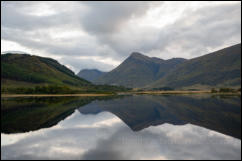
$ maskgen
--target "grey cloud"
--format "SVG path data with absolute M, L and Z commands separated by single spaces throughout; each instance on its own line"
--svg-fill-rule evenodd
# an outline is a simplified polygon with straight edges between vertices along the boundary
M 89 55 L 87 56 L 93 55 L 97 55 L 101 53 L 102 52 L 97 50 L 99 49 L 101 45 L 96 44 L 94 39 L 90 37 L 86 36 L 80 36 L 78 39 L 74 38 L 66 39 L 58 41 L 59 40 L 55 41 L 48 35 L 48 33 L 41 32 L 41 34 L 38 32 L 30 32 L 32 31 L 24 32 L 19 31 L 21 30 L 16 29 L 12 29 L 4 28 L 3 32 L 2 33 L 2 39 L 12 41 L 21 42 L 20 44 L 22 45 L 30 48 L 42 50 L 46 52 L 46 53 L 50 53 L 54 54 L 58 56 L 71 56 L 84 55 L 82 56 Z M 93 43 L 88 43 L 88 42 L 92 42 Z M 83 43 L 83 39 L 85 40 Z M 105 54 L 107 53 L 103 53 L 101 54 Z
M 238 5 L 226 5 L 212 6 L 189 12 L 185 15 L 179 20 L 172 25 L 168 26 L 164 29 L 168 33 L 160 32 L 160 39 L 157 43 L 156 48 L 160 50 L 162 54 L 166 54 L 166 51 L 169 55 L 168 47 L 172 46 L 172 47 L 176 46 L 181 49 L 177 55 L 187 52 L 190 57 L 194 57 L 202 55 L 207 53 L 211 47 L 211 49 L 221 47 L 221 48 L 235 44 L 241 42 L 241 6 L 237 4 Z
M 57 8 L 57 12 L 55 14 L 46 16 L 38 16 L 29 14 L 29 11 L 31 14 L 31 10 L 28 10 L 32 7 L 40 7 L 41 9 L 41 4 L 47 4 L 44 2 L 5 2 L 2 4 L 1 11 L 1 26 L 9 28 L 16 29 L 27 32 L 28 31 L 35 31 L 39 29 L 43 29 L 59 26 L 67 26 L 69 27 L 78 26 L 78 23 L 76 23 L 79 17 L 78 14 L 76 16 L 72 16 L 79 10 L 76 6 L 74 11 L 64 11 L 61 9 L 62 8 L 65 7 L 61 3 L 61 1 L 59 6 L 53 3 L 54 2 L 47 3 L 50 7 L 51 8 Z M 70 7 L 72 6 L 74 5 L 70 5 Z
M 111 34 L 120 30 L 120 28 L 124 27 L 123 24 L 127 22 L 130 18 L 135 17 L 139 17 L 145 14 L 147 10 L 151 7 L 151 3 L 149 2 L 97 2 L 83 2 L 83 4 L 87 5 L 89 8 L 89 12 L 81 19 L 81 23 L 87 31 L 91 32 L 90 33 L 103 35 L 104 34 Z
M 118 29 L 130 18 L 144 15 L 151 6 L 151 2 L 128 2 L 101 2 L 101 4 L 98 2 L 80 2 L 80 4 L 75 4 L 75 6 L 81 5 L 86 5 L 89 9 L 87 13 L 83 12 L 76 7 L 74 7 L 74 11 L 62 12 L 61 11 L 53 15 L 41 17 L 29 15 L 22 11 L 22 9 L 29 5 L 24 2 L 19 9 L 18 5 L 22 3 L 14 3 L 3 7 L 2 15 L 3 15 L 2 27 L 4 28 L 3 33 L 2 39 L 15 41 L 25 46 L 40 49 L 47 49 L 47 52 L 52 52 L 52 54 L 62 54 L 59 52 L 54 52 L 51 50 L 59 50 L 53 48 L 62 48 L 62 45 L 54 45 L 51 47 L 49 47 L 52 40 L 48 40 L 49 37 L 39 30 L 51 28 L 59 26 L 64 26 L 66 30 L 70 30 L 82 26 L 91 34 L 96 33 L 95 37 L 101 36 L 105 37 L 113 32 L 118 32 Z M 107 56 L 119 58 L 122 57 L 122 54 L 114 52 L 104 53 L 100 54 L 100 51 L 92 50 L 97 47 L 91 47 L 88 52 L 84 51 L 83 54 L 78 55 L 98 55 Z M 42 42 L 35 43 L 31 38 L 40 38 L 38 36 L 45 37 Z M 81 45 L 81 42 L 86 42 L 93 45 L 93 40 L 91 41 L 81 37 L 79 39 Z M 98 46 L 102 46 L 102 44 L 106 44 L 112 49 L 113 47 L 109 44 L 99 42 Z M 73 51 L 77 51 L 78 45 L 72 47 Z M 34 31 L 34 35 L 29 35 L 30 31 Z M 7 30 L 11 31 L 10 34 L 6 34 Z M 42 34 L 37 34 L 38 30 Z M 55 44 L 56 40 L 53 40 Z M 66 51 L 62 49 L 61 49 L 61 51 Z M 62 53 L 66 54 L 66 52 L 62 52 Z M 18 35 L 18 38 L 15 36 Z M 43 43 L 43 45 L 39 44 Z
M 137 36 L 132 33 L 129 33 L 133 36 L 139 37 L 139 39 L 144 41 L 137 41 L 138 46 L 133 45 L 127 48 L 124 44 L 133 44 L 132 38 L 127 38 L 120 42 L 119 39 L 112 36 L 98 37 L 102 40 L 99 42 L 105 42 L 117 50 L 118 53 L 121 53 L 126 56 L 134 49 L 146 53 L 148 56 L 151 50 L 157 50 L 160 52 L 155 55 L 151 56 L 166 57 L 174 57 L 172 56 L 191 58 L 205 54 L 209 53 L 209 49 L 212 49 L 221 47 L 221 48 L 235 44 L 241 42 L 241 6 L 237 4 L 231 5 L 221 5 L 217 6 L 205 7 L 195 11 L 190 11 L 173 24 L 167 26 L 160 30 L 153 32 L 151 28 L 149 33 L 142 29 L 139 30 Z M 153 39 L 149 39 L 149 35 L 153 35 Z M 169 51 L 170 48 L 177 49 L 174 51 Z M 115 40 L 118 41 L 116 44 Z
M 160 2 L 76 2 L 56 3 L 32 2 L 31 4 L 38 5 L 38 3 L 43 3 L 48 5 L 57 12 L 53 15 L 41 16 L 32 15 L 27 12 L 29 7 L 28 2 L 21 2 L 7 3 L 2 7 L 1 36 L 1 40 L 7 40 L 16 42 L 25 47 L 32 49 L 38 54 L 38 50 L 47 54 L 45 55 L 57 56 L 66 59 L 66 56 L 100 56 L 114 59 L 122 62 L 131 52 L 136 51 L 142 52 L 149 56 L 155 56 L 163 58 L 180 57 L 191 58 L 205 54 L 211 51 L 241 42 L 241 3 L 231 4 L 220 4 L 202 7 L 197 10 L 185 10 L 180 18 L 172 24 L 160 28 L 150 27 L 142 27 L 131 24 L 129 20 L 133 19 L 142 18 L 149 11 L 163 4 Z M 71 36 L 67 38 L 52 38 L 49 34 L 54 32 L 56 28 L 66 31 L 79 30 L 83 30 L 87 33 L 85 35 Z M 99 64 L 93 60 L 86 64 L 88 68 L 95 68 L 100 67 L 104 70 L 111 70 L 114 66 Z M 73 66 L 77 72 L 79 67 L 86 68 L 82 65 L 77 65 L 77 61 L 68 61 L 63 61 L 66 65 Z
M 52 41 L 52 38 L 47 34 L 40 34 L 37 32 L 20 32 L 16 29 L 10 29 L 6 28 L 2 33 L 2 37 L 3 39 L 17 42 L 21 42 L 21 45 L 25 46 L 31 49 L 36 50 L 42 51 L 43 55 L 41 56 L 47 56 L 51 55 L 61 57 L 59 61 L 67 65 L 72 66 L 75 72 L 77 72 L 81 69 L 88 68 L 97 68 L 101 70 L 108 71 L 114 67 L 114 66 L 96 61 L 92 59 L 92 56 L 100 56 L 105 57 L 110 56 L 110 53 L 114 55 L 114 51 L 112 49 L 108 48 L 103 45 L 98 45 L 92 37 L 84 36 L 77 39 L 66 39 L 63 41 L 61 40 L 60 42 Z M 78 56 L 85 56 L 90 58 L 84 60 L 78 59 Z M 41 39 L 47 41 L 36 41 L 35 38 Z M 87 42 L 83 42 L 84 39 Z M 34 52 L 30 54 L 35 54 Z

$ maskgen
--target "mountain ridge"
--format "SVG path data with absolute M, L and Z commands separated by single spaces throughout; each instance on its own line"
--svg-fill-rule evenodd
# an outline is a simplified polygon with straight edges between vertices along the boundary
M 202 56 L 196 58 L 190 59 L 185 63 L 180 65 L 169 73 L 164 77 L 150 85 L 150 87 L 158 87 L 167 86 L 175 88 L 179 87 L 192 86 L 198 84 L 202 85 L 215 86 L 234 86 L 241 85 L 241 44 L 237 44 Z
M 134 52 L 117 67 L 111 71 L 107 73 L 94 82 L 100 84 L 105 84 L 120 85 L 133 88 L 160 88 L 164 87 L 181 88 L 186 87 L 199 86 L 203 87 L 207 86 L 211 87 L 212 86 L 241 86 L 241 43 L 198 57 L 191 59 L 173 58 L 166 60 L 154 57 L 149 57 L 138 52 Z

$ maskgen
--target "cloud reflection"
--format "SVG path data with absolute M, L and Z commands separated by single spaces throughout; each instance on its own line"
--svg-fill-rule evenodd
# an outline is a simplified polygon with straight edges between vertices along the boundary
M 134 132 L 117 117 L 109 112 L 103 112 L 96 115 L 83 115 L 76 111 L 75 113 L 54 127 L 33 132 L 21 134 L 13 134 L 9 135 L 1 134 L 1 141 L 6 143 L 1 145 L 1 155 L 2 159 L 241 159 L 241 140 L 237 139 L 197 126 L 189 124 L 182 126 L 176 126 L 168 124 L 164 124 L 160 126 L 150 127 L 139 132 Z M 14 138 L 15 142 L 6 142 L 7 138 L 10 140 Z

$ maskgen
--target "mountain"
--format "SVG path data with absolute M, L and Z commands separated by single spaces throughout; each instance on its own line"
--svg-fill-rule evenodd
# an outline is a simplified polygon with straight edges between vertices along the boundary
M 96 81 L 95 82 L 99 84 L 105 84 L 120 85 L 128 87 L 143 87 L 158 79 L 162 77 L 168 72 L 174 68 L 179 64 L 184 62 L 186 60 L 181 58 L 176 58 L 168 60 L 164 60 L 157 58 L 151 58 L 147 56 L 141 54 L 137 52 L 134 52 L 121 64 L 118 67 L 102 76 Z
M 76 76 L 73 72 L 63 65 L 59 64 L 56 60 L 42 57 L 25 54 L 8 53 L 1 55 L 1 82 L 5 87 L 9 86 L 13 86 L 13 84 L 16 86 L 24 86 L 34 84 L 46 84 L 61 85 L 65 85 L 75 87 L 85 86 L 91 84 L 91 83 L 87 81 Z M 17 81 L 19 83 L 13 83 Z
M 81 70 L 77 75 L 78 76 L 81 78 L 82 78 L 91 82 L 93 82 L 105 74 L 107 73 L 105 72 L 103 72 L 96 69 L 83 69 L 85 70 Z
M 188 60 L 182 64 L 178 65 L 175 69 L 171 70 L 168 74 L 152 84 L 151 87 L 159 87 L 168 86 L 173 88 L 190 87 L 208 86 L 213 87 L 217 86 L 220 87 L 227 87 L 225 86 L 232 87 L 241 86 L 241 44 L 238 44 L 212 53 L 203 56 Z
M 201 89 L 215 87 L 241 87 L 241 44 L 238 44 L 203 56 L 188 60 L 180 58 L 175 58 L 167 60 L 156 58 L 152 58 L 141 54 L 136 52 L 131 54 L 127 59 L 116 68 L 110 72 L 100 77 L 96 82 L 102 84 L 107 84 L 120 85 L 128 87 L 139 88 L 147 88 L 149 89 L 169 87 L 170 88 L 196 88 Z

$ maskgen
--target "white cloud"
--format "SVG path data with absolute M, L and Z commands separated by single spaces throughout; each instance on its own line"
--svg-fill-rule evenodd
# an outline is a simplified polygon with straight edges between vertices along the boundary
M 17 51 L 23 51 L 28 53 L 32 53 L 32 50 L 29 49 L 23 46 L 22 46 L 16 42 L 5 40 L 1 40 L 1 53 L 5 51 L 10 51 L 8 50 L 14 51 L 12 50 Z

